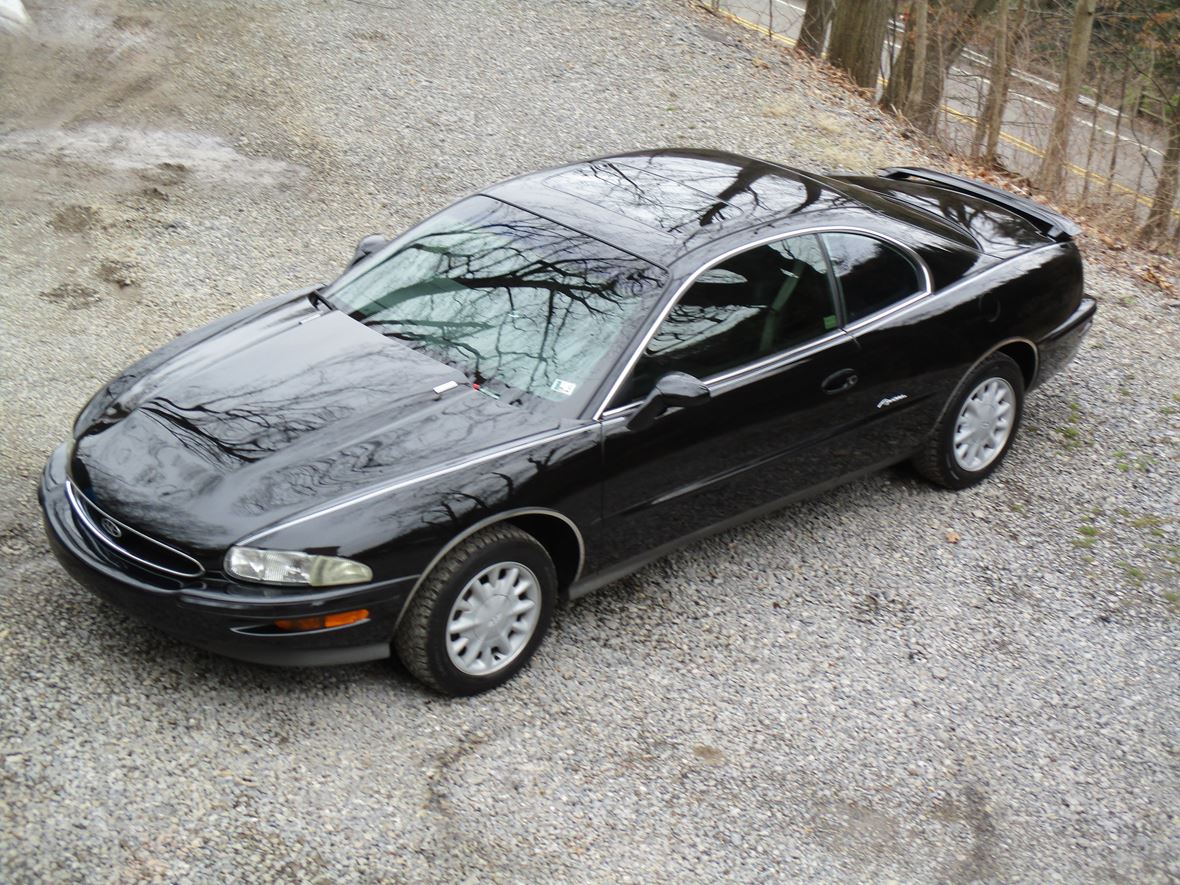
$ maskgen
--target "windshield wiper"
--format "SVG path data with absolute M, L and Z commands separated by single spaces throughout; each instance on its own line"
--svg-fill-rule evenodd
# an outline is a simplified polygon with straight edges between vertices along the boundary
M 309 301 L 314 305 L 322 305 L 326 310 L 330 311 L 335 309 L 333 305 L 323 297 L 322 293 L 328 284 L 321 284 L 307 294 Z
M 464 342 L 451 340 L 441 336 L 418 334 L 399 329 L 389 328 L 391 321 L 367 319 L 362 324 L 380 330 L 382 334 L 404 343 L 411 349 L 460 372 L 471 387 L 480 392 L 513 405 L 520 405 L 527 394 L 525 390 L 513 387 L 500 379 L 483 375 L 479 368 L 484 356 L 474 347 Z M 469 354 L 475 361 L 474 367 L 454 358 L 451 351 Z
M 477 372 L 470 369 L 461 363 L 447 356 L 445 349 L 438 345 L 448 343 L 443 339 L 433 336 L 425 336 L 398 330 L 384 329 L 380 332 L 387 337 L 393 338 L 405 344 L 412 350 L 439 362 L 462 373 L 468 383 L 475 383 L 477 379 Z M 363 325 L 378 328 L 385 324 L 379 321 L 365 321 Z

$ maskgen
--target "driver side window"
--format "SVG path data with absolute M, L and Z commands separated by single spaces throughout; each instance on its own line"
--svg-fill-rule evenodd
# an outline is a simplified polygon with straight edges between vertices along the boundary
M 673 371 L 685 372 L 702 380 L 817 338 L 839 325 L 824 255 L 815 235 L 800 235 L 748 250 L 702 273 L 670 312 L 647 347 L 613 405 L 621 405 L 643 398 L 661 376 Z

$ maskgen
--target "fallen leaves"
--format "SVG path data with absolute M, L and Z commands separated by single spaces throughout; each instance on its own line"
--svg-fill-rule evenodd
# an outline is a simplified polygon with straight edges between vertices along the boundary
M 1162 268 L 1155 266 L 1149 264 L 1140 271 L 1139 275 L 1143 280 L 1156 286 L 1166 293 L 1173 296 L 1177 294 L 1177 289 L 1175 284 L 1164 275 L 1166 273 Z
M 948 543 L 957 544 L 961 539 L 961 535 L 956 531 L 952 529 L 948 529 L 945 533 L 945 538 Z

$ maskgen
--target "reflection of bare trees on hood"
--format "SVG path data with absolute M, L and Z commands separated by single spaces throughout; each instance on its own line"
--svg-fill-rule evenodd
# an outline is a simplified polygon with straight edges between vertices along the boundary
M 264 376 L 235 387 L 215 397 L 184 403 L 184 391 L 152 398 L 140 405 L 139 412 L 171 428 L 169 439 L 212 464 L 232 468 L 261 459 L 283 449 L 302 436 L 351 416 L 361 402 L 371 401 L 368 394 L 393 398 L 396 390 L 396 377 L 383 378 L 375 372 L 359 377 L 348 365 L 371 357 L 371 353 L 362 351 L 343 355 L 314 368 L 312 375 L 283 379 L 277 386 Z

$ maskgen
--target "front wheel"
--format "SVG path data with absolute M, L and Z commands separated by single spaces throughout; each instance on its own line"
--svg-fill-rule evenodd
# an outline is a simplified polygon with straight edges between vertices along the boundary
M 507 681 L 527 663 L 546 633 L 557 598 L 557 571 L 544 547 L 531 535 L 511 525 L 501 524 L 478 532 L 457 545 L 435 566 L 415 595 L 396 630 L 393 647 L 411 674 L 435 690 L 447 695 L 471 695 L 496 687 Z
M 952 397 L 951 402 L 922 451 L 913 458 L 914 469 L 931 481 L 951 489 L 962 489 L 981 481 L 998 468 L 1011 445 L 1021 421 L 1024 397 L 1023 375 L 1014 360 L 1003 354 L 993 354 L 962 381 Z

